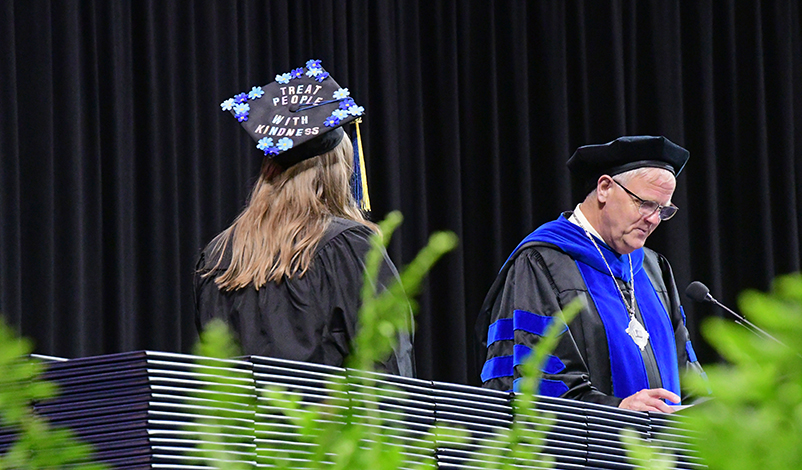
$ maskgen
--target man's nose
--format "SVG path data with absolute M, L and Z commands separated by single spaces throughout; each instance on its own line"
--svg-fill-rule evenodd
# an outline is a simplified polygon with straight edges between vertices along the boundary
M 644 219 L 653 225 L 656 225 L 660 223 L 661 219 L 660 218 L 660 209 L 656 210 L 651 214 L 648 216 Z

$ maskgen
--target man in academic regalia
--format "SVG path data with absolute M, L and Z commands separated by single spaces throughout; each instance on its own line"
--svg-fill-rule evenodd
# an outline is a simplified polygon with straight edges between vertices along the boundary
M 481 377 L 485 387 L 502 390 L 515 390 L 520 376 L 518 367 L 536 346 L 552 321 L 559 321 L 559 312 L 577 296 L 586 304 L 561 335 L 558 345 L 546 362 L 539 393 L 547 396 L 564 397 L 636 410 L 670 412 L 681 400 L 680 375 L 686 368 L 702 373 L 689 339 L 685 318 L 670 265 L 663 256 L 643 246 L 647 238 L 660 223 L 669 219 L 679 210 L 671 201 L 676 185 L 676 178 L 689 158 L 689 152 L 663 137 L 637 136 L 620 138 L 606 144 L 579 147 L 566 164 L 588 193 L 585 199 L 572 210 L 538 228 L 519 244 L 502 268 L 486 298 L 477 323 L 477 332 L 486 342 L 487 354 Z

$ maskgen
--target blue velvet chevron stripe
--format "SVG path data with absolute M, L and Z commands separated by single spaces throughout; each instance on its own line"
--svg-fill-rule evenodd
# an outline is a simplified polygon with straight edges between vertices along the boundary
M 554 320 L 554 317 L 541 315 L 523 310 L 514 310 L 512 318 L 499 319 L 488 327 L 488 346 L 498 341 L 513 340 L 515 331 L 519 330 L 543 337 Z M 513 355 L 500 356 L 486 360 L 481 375 L 482 382 L 496 378 L 505 377 L 512 377 L 514 373 L 514 367 L 522 364 L 526 357 L 531 353 L 531 349 L 524 345 L 515 344 L 513 348 Z M 550 356 L 542 371 L 549 374 L 555 374 L 561 372 L 565 367 L 561 360 L 555 356 Z M 567 332 L 567 325 L 563 324 L 560 334 Z
M 542 379 L 539 386 L 539 394 L 544 396 L 559 397 L 561 396 L 569 390 L 568 386 L 562 381 L 549 379 Z
M 694 349 L 690 340 L 686 341 L 685 349 L 689 362 L 697 362 L 698 360 Z M 683 323 L 683 326 L 687 326 L 686 321 L 687 321 L 683 306 L 680 306 L 680 311 Z
M 536 335 L 542 337 L 544 337 L 552 321 L 554 321 L 554 317 L 537 314 L 523 310 L 515 310 L 513 314 L 514 330 L 522 330 Z M 561 334 L 567 331 L 567 326 L 563 324 L 563 327 L 559 334 Z
M 513 367 L 523 364 L 532 352 L 530 348 L 521 344 L 516 344 L 513 348 L 513 352 L 512 356 L 499 356 L 487 360 L 482 370 L 482 381 L 485 382 L 491 379 L 496 379 L 500 377 L 507 377 L 512 376 Z M 558 374 L 565 370 L 565 366 L 558 356 L 550 355 L 540 370 L 546 374 Z
M 565 365 L 557 356 L 549 355 L 541 369 L 541 371 L 547 374 L 555 374 L 559 373 L 565 369 Z M 527 346 L 519 344 L 515 344 L 513 351 L 513 366 L 518 366 L 524 363 L 532 352 L 532 349 Z
M 690 340 L 687 340 L 685 346 L 686 352 L 688 356 L 688 361 L 691 362 L 697 362 L 697 357 Z
M 522 364 L 532 352 L 530 348 L 524 345 L 514 345 L 512 356 L 508 355 L 495 357 L 486 361 L 482 370 L 481 377 L 483 382 L 491 379 L 513 375 L 513 368 Z M 549 355 L 540 370 L 547 374 L 557 374 L 561 372 L 565 369 L 565 365 L 557 356 Z
M 489 346 L 497 341 L 508 340 L 513 340 L 514 336 L 513 319 L 505 318 L 498 320 L 489 326 L 488 331 L 488 336 L 487 345 Z
M 545 336 L 546 332 L 554 317 L 535 314 L 524 310 L 515 310 L 512 319 L 508 318 L 499 319 L 488 327 L 488 338 L 487 342 L 488 346 L 498 341 L 514 339 L 514 330 L 520 330 L 525 331 L 541 337 Z M 562 324 L 562 329 L 559 334 L 561 334 L 567 331 L 567 325 Z
M 537 393 L 540 395 L 554 397 L 559 397 L 569 390 L 568 386 L 563 382 L 559 380 L 547 379 L 541 379 Z M 514 380 L 513 385 L 513 391 L 517 392 L 520 391 L 520 378 Z
M 509 355 L 505 355 L 503 356 L 498 356 L 487 360 L 484 365 L 481 374 L 481 380 L 485 382 L 492 379 L 503 377 L 512 376 L 513 366 L 513 356 Z

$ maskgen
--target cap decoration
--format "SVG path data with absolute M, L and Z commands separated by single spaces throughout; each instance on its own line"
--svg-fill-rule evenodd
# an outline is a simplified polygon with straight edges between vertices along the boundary
M 339 144 L 344 134 L 342 126 L 356 120 L 365 113 L 364 107 L 357 105 L 347 88 L 341 87 L 322 66 L 320 60 L 308 60 L 305 65 L 275 76 L 275 81 L 263 86 L 254 86 L 248 93 L 239 93 L 220 104 L 222 110 L 230 112 L 256 142 L 256 147 L 266 156 L 285 168 L 333 149 Z M 369 209 L 362 148 L 360 141 L 354 155 L 359 158 L 360 165 L 355 165 L 355 173 L 360 175 L 363 198 L 361 204 L 367 203 Z M 361 139 L 357 120 L 357 140 Z

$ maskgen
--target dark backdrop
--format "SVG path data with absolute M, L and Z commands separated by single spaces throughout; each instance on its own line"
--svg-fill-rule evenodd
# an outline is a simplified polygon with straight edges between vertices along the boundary
M 406 216 L 390 250 L 398 265 L 409 262 L 433 230 L 453 229 L 462 245 L 436 267 L 422 296 L 417 345 L 420 377 L 477 384 L 472 325 L 485 293 L 503 261 L 522 236 L 577 203 L 564 163 L 578 145 L 606 142 L 624 134 L 661 134 L 691 150 L 691 159 L 680 179 L 674 201 L 682 210 L 654 234 L 647 244 L 670 257 L 680 287 L 697 278 L 707 283 L 718 299 L 734 307 L 737 293 L 746 288 L 767 289 L 775 275 L 799 270 L 802 221 L 802 106 L 800 14 L 796 1 L 716 0 L 686 2 L 650 0 L 586 1 L 341 1 L 337 0 L 209 1 L 3 0 L 0 4 L 0 159 L 0 311 L 23 334 L 36 340 L 38 353 L 74 357 L 141 349 L 188 352 L 194 342 L 192 275 L 198 250 L 237 215 L 257 174 L 260 153 L 219 102 L 316 57 L 367 110 L 364 132 L 374 220 L 397 208 Z M 685 302 L 693 331 L 703 317 L 720 312 Z M 694 332 L 702 362 L 717 360 Z

